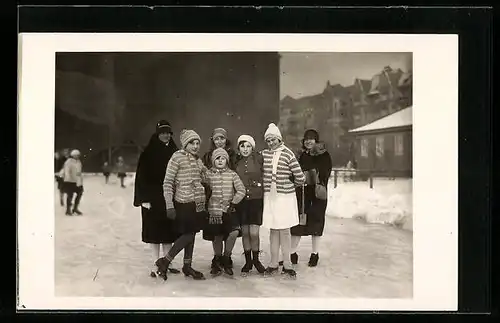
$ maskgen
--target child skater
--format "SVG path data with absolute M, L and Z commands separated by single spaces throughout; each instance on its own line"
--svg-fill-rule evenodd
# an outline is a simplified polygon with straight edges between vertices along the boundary
M 64 190 L 67 195 L 66 208 L 66 215 L 70 216 L 74 214 L 81 215 L 83 214 L 78 208 L 82 197 L 83 191 L 82 163 L 80 159 L 80 155 L 81 155 L 79 150 L 72 150 L 70 156 L 71 157 L 67 159 L 60 173 L 61 178 L 62 176 Z M 74 201 L 73 209 L 71 209 L 74 194 L 76 194 L 75 203 Z
M 261 154 L 255 151 L 255 142 L 254 138 L 248 135 L 241 135 L 238 139 L 238 156 L 236 160 L 236 171 L 246 188 L 246 195 L 244 200 L 236 207 L 238 215 L 240 219 L 242 228 L 242 240 L 244 253 L 246 262 L 241 271 L 241 275 L 246 276 L 254 266 L 261 275 L 265 272 L 265 266 L 259 261 L 260 243 L 260 238 L 259 233 L 263 215 L 263 158 Z
M 213 151 L 211 158 L 213 167 L 207 172 L 206 180 L 211 191 L 211 195 L 208 204 L 208 222 L 203 232 L 215 237 L 214 238 L 213 246 L 215 257 L 212 263 L 211 274 L 215 276 L 221 274 L 222 270 L 227 274 L 231 276 L 233 275 L 231 256 L 237 238 L 240 233 L 240 222 L 235 210 L 235 205 L 241 202 L 244 197 L 246 192 L 244 184 L 236 173 L 229 168 L 229 155 L 224 148 L 218 148 Z M 225 242 L 225 249 L 223 252 L 224 240 Z

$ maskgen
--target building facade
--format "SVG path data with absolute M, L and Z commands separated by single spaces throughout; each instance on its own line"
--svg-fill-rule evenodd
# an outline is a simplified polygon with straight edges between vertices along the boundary
M 299 149 L 301 145 L 301 140 L 303 133 L 306 129 L 313 128 L 319 131 L 321 139 L 325 142 L 332 157 L 332 161 L 335 166 L 341 166 L 346 165 L 348 161 L 356 158 L 355 143 L 352 136 L 348 134 L 349 130 L 368 124 L 387 115 L 391 114 L 411 105 L 412 85 L 411 70 L 405 74 L 400 68 L 395 70 L 386 66 L 381 72 L 373 76 L 372 80 L 355 79 L 352 85 L 345 87 L 339 84 L 331 85 L 328 80 L 322 93 L 297 99 L 288 96 L 280 101 L 280 125 L 287 144 L 294 149 Z
M 377 175 L 396 177 L 412 177 L 412 107 L 407 107 L 366 125 L 349 131 L 349 133 L 353 138 L 355 150 L 355 159 L 357 164 L 357 168 L 362 171 L 373 171 Z

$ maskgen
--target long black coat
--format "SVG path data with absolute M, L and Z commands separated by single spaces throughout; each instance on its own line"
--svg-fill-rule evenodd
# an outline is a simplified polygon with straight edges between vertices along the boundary
M 307 215 L 307 222 L 305 226 L 299 225 L 291 228 L 291 234 L 295 236 L 306 236 L 310 235 L 315 236 L 322 236 L 325 222 L 325 216 L 327 205 L 327 200 L 317 199 L 315 195 L 315 185 L 308 185 L 304 187 L 304 210 Z M 298 154 L 298 160 L 301 167 L 304 172 L 314 169 L 318 172 L 319 183 L 327 187 L 332 168 L 332 163 L 330 154 L 323 148 L 311 153 L 303 151 Z M 296 188 L 299 212 L 302 212 L 302 187 Z
M 174 152 L 178 150 L 177 146 L 172 139 L 167 145 L 159 140 L 157 134 L 153 134 L 147 146 L 140 156 L 139 159 L 136 172 L 134 198 L 133 205 L 138 207 L 147 202 L 151 204 L 151 208 L 149 210 L 141 206 L 142 214 L 142 241 L 148 243 L 171 243 L 175 241 L 179 235 L 174 228 L 173 222 L 166 217 L 166 206 L 163 193 L 163 183 L 167 165 Z

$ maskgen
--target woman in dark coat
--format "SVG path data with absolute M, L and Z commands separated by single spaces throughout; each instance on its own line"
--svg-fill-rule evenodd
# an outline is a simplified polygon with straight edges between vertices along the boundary
M 297 249 L 301 236 L 312 236 L 312 251 L 308 265 L 312 267 L 317 266 L 319 259 L 319 250 L 318 250 L 320 238 L 322 236 L 325 222 L 325 215 L 327 204 L 327 200 L 318 199 L 315 194 L 315 188 L 317 183 L 323 185 L 328 189 L 328 182 L 332 168 L 332 163 L 330 154 L 326 151 L 325 144 L 319 141 L 319 135 L 316 130 L 310 129 L 304 133 L 304 137 L 302 141 L 302 150 L 298 155 L 299 164 L 306 175 L 306 184 L 302 187 L 298 187 L 296 190 L 298 202 L 299 214 L 303 210 L 306 215 L 307 220 L 305 225 L 298 225 L 291 228 L 291 260 L 293 264 L 297 264 L 298 260 Z M 302 196 L 304 191 L 304 199 Z M 301 204 L 304 200 L 304 205 Z
M 163 191 L 163 183 L 168 162 L 172 156 L 178 149 L 172 138 L 172 132 L 170 124 L 164 120 L 157 122 L 156 131 L 152 136 L 147 146 L 140 156 L 137 167 L 135 182 L 134 202 L 133 203 L 135 207 L 141 207 L 142 217 L 142 241 L 151 245 L 153 252 L 150 275 L 157 278 L 157 273 L 155 261 L 160 257 L 160 244 L 163 248 L 163 254 L 166 255 L 170 249 L 174 241 L 180 236 L 174 228 L 172 220 L 168 219 L 166 213 L 166 206 Z M 173 273 L 180 273 L 177 269 L 169 268 L 169 271 Z

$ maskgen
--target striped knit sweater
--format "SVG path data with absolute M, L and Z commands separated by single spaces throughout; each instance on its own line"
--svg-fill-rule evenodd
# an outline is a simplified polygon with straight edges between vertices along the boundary
M 263 176 L 264 192 L 269 193 L 271 189 L 271 183 L 276 181 L 277 193 L 286 194 L 295 194 L 295 186 L 302 186 L 305 182 L 305 176 L 293 152 L 289 148 L 284 145 L 282 145 L 275 150 L 266 149 L 261 152 L 264 159 L 264 172 Z M 277 171 L 275 176 L 272 175 L 272 165 L 274 153 L 281 150 L 281 154 L 278 161 Z
M 167 166 L 163 186 L 163 191 L 167 209 L 171 209 L 174 208 L 173 200 L 180 203 L 187 203 L 194 202 L 198 205 L 205 204 L 205 190 L 201 183 L 203 170 L 202 164 L 200 159 L 195 157 L 184 150 L 179 150 L 173 154 Z
M 208 203 L 208 213 L 216 215 L 221 215 L 226 212 L 230 203 L 235 204 L 240 203 L 245 196 L 246 190 L 244 185 L 237 173 L 227 168 L 222 170 L 212 168 L 207 173 L 207 182 L 211 189 L 212 193 Z

